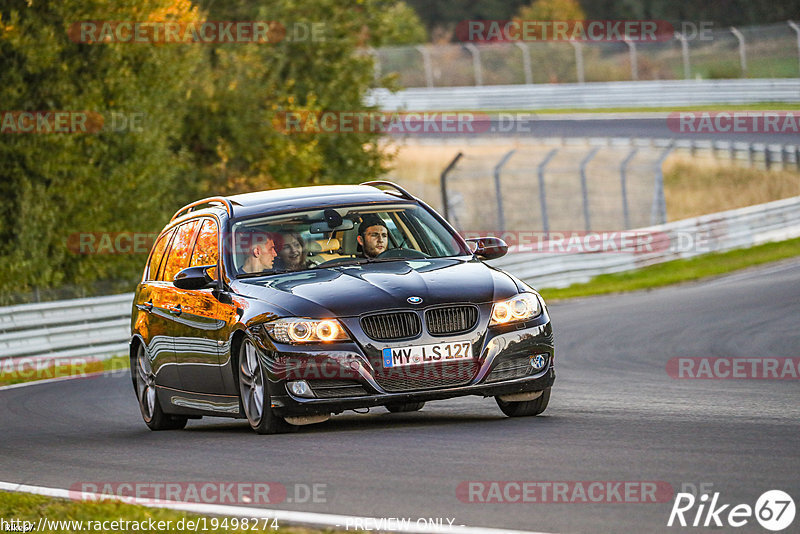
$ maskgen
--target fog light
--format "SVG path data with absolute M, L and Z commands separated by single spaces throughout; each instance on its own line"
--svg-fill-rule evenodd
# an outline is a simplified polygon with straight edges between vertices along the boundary
M 534 371 L 540 371 L 544 369 L 547 364 L 548 360 L 549 354 L 543 353 L 545 354 L 538 354 L 534 356 L 530 360 L 530 364 Z
M 310 387 L 305 380 L 300 380 L 296 381 L 292 381 L 287 384 L 290 392 L 296 396 L 303 397 L 313 397 L 314 395 Z

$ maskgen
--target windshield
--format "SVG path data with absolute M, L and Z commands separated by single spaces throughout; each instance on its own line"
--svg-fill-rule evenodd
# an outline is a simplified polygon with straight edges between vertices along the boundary
M 471 254 L 452 233 L 424 208 L 409 204 L 338 207 L 334 209 L 314 210 L 246 220 L 233 223 L 230 241 L 235 277 L 240 278 L 268 274 L 375 262 L 430 258 L 439 258 Z

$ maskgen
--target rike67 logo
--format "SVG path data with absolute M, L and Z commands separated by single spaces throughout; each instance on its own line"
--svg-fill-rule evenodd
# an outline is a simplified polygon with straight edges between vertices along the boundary
M 721 502 L 719 492 L 715 492 L 709 499 L 709 494 L 702 494 L 698 499 L 692 493 L 677 493 L 667 526 L 715 527 L 719 528 L 725 526 L 738 528 L 747 525 L 754 518 L 765 529 L 776 532 L 784 530 L 793 523 L 796 511 L 794 502 L 791 496 L 780 490 L 768 490 L 757 499 L 754 508 L 747 504 L 732 505 Z

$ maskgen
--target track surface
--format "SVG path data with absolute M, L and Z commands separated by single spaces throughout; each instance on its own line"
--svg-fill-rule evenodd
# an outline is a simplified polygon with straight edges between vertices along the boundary
M 708 125 L 702 132 L 676 131 L 670 128 L 667 121 L 669 113 L 635 114 L 600 114 L 594 117 L 588 114 L 556 115 L 506 112 L 501 118 L 493 118 L 485 122 L 476 121 L 472 132 L 464 126 L 464 131 L 441 133 L 422 130 L 408 134 L 409 137 L 438 138 L 466 138 L 478 136 L 492 136 L 524 138 L 549 138 L 554 137 L 577 138 L 607 137 L 611 138 L 674 139 L 701 141 L 716 141 L 783 144 L 797 144 L 798 134 L 791 130 L 781 131 L 733 133 L 729 132 L 708 132 Z M 428 129 L 434 129 L 436 125 L 430 124 Z
M 492 399 L 469 398 L 428 404 L 420 413 L 391 415 L 379 409 L 367 415 L 344 414 L 291 435 L 256 436 L 244 422 L 221 419 L 192 420 L 185 431 L 151 433 L 141 421 L 128 376 L 75 380 L 0 391 L 0 480 L 65 488 L 82 481 L 274 481 L 286 484 L 327 484 L 327 503 L 282 503 L 274 508 L 380 517 L 455 517 L 456 524 L 555 532 L 654 532 L 686 530 L 665 527 L 673 502 L 654 504 L 469 504 L 458 501 L 455 489 L 462 480 L 596 481 L 666 480 L 678 492 L 683 483 L 712 483 L 724 503 L 754 503 L 767 489 L 783 489 L 800 502 L 799 381 L 715 380 L 675 380 L 666 375 L 665 362 L 675 356 L 796 356 L 800 340 L 800 262 L 794 261 L 700 283 L 635 294 L 587 299 L 550 306 L 556 333 L 557 379 L 549 409 L 540 418 L 504 418 Z M 738 532 L 767 532 L 752 521 Z M 797 531 L 800 516 L 788 531 Z

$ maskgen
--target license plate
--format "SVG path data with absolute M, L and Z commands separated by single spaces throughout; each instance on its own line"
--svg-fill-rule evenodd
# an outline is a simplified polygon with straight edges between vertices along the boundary
M 383 362 L 384 368 L 391 368 L 422 364 L 449 361 L 472 359 L 471 343 L 467 341 L 461 342 L 442 343 L 398 348 L 384 348 L 382 352 Z

